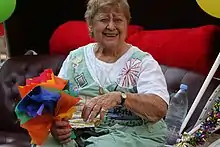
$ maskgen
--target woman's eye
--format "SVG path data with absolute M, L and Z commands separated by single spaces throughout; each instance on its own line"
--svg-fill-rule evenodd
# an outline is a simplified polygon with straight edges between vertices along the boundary
M 104 18 L 99 20 L 102 22 L 107 22 L 109 20 L 106 18 Z
M 121 19 L 115 19 L 115 22 L 121 22 L 123 20 Z

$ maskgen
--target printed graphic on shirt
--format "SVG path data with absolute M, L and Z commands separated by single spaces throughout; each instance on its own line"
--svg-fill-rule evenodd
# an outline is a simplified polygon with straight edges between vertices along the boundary
M 82 73 L 74 78 L 78 86 L 82 88 L 86 86 L 87 84 L 88 86 L 88 83 L 83 73 Z
M 75 56 L 72 62 L 72 65 L 75 70 L 77 69 L 79 65 L 82 61 L 83 60 L 82 56 Z
M 136 58 L 131 58 L 133 59 L 128 60 L 124 67 L 122 69 L 119 75 L 119 78 L 117 79 L 118 85 L 122 87 L 126 87 L 130 88 L 131 87 L 136 86 L 138 77 L 139 77 L 139 75 L 141 68 L 141 60 L 140 60 Z

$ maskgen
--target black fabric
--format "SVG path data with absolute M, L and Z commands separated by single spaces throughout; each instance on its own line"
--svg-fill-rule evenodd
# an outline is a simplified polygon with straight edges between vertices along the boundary
M 76 134 L 76 138 L 75 140 L 79 147 L 83 147 L 87 145 L 88 144 L 84 144 L 86 143 L 82 141 L 88 139 L 88 138 L 93 136 L 94 137 L 98 137 L 109 133 L 108 131 L 104 132 L 100 132 L 96 133 L 94 128 L 81 128 L 79 129 L 74 130 L 75 134 Z
M 67 0 L 63 1 L 59 0 L 47 0 L 43 1 L 37 0 L 17 0 L 16 4 L 17 3 L 15 11 L 11 17 L 5 22 L 10 49 L 11 56 L 15 56 L 22 55 L 28 50 L 34 50 L 41 54 L 45 53 L 49 53 L 49 47 L 48 43 L 51 36 L 55 29 L 60 25 L 68 21 L 73 20 L 84 20 L 84 14 L 86 10 L 86 2 L 89 0 Z M 164 1 L 158 0 L 128 0 L 131 7 L 131 17 L 132 15 L 131 23 L 134 24 L 140 25 L 144 27 L 149 30 L 162 29 L 187 28 L 196 27 L 209 24 L 220 25 L 220 19 L 211 16 L 204 12 L 198 5 L 195 0 L 168 0 Z

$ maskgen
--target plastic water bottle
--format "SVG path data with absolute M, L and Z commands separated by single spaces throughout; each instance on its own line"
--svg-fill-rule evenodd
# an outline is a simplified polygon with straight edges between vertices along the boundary
M 167 142 L 170 146 L 171 145 L 175 144 L 177 139 L 178 139 L 179 135 L 179 133 L 182 123 L 184 120 L 186 116 L 188 108 L 188 101 L 187 94 L 188 86 L 184 84 L 181 84 L 180 87 L 179 91 L 172 97 L 165 120 L 166 123 L 169 131 L 167 135 Z

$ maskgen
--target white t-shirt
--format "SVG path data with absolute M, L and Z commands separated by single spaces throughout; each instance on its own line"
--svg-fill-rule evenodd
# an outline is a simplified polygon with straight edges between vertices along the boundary
M 121 84 L 125 84 L 129 85 L 129 82 L 132 82 L 132 80 L 128 80 L 128 83 L 124 83 L 117 80 L 117 75 L 119 75 L 122 70 L 122 68 L 134 52 L 139 49 L 135 46 L 131 46 L 129 50 L 123 55 L 114 63 L 107 63 L 100 60 L 95 57 L 94 48 L 96 44 L 97 43 L 92 43 L 82 47 L 84 50 L 85 61 L 88 69 L 95 82 L 99 84 L 102 88 L 108 85 L 113 82 L 118 82 L 119 86 Z M 137 81 L 137 89 L 138 93 L 145 94 L 154 94 L 160 96 L 168 105 L 169 103 L 169 94 L 168 94 L 166 81 L 161 69 L 157 61 L 148 53 L 147 54 L 143 59 L 142 59 L 140 68 L 140 73 L 139 77 Z M 60 72 L 58 76 L 62 78 L 66 78 L 66 73 L 67 67 L 64 65 L 68 63 L 66 62 L 70 62 L 67 56 L 67 59 L 65 60 Z M 126 64 L 130 64 L 132 63 L 128 63 Z

